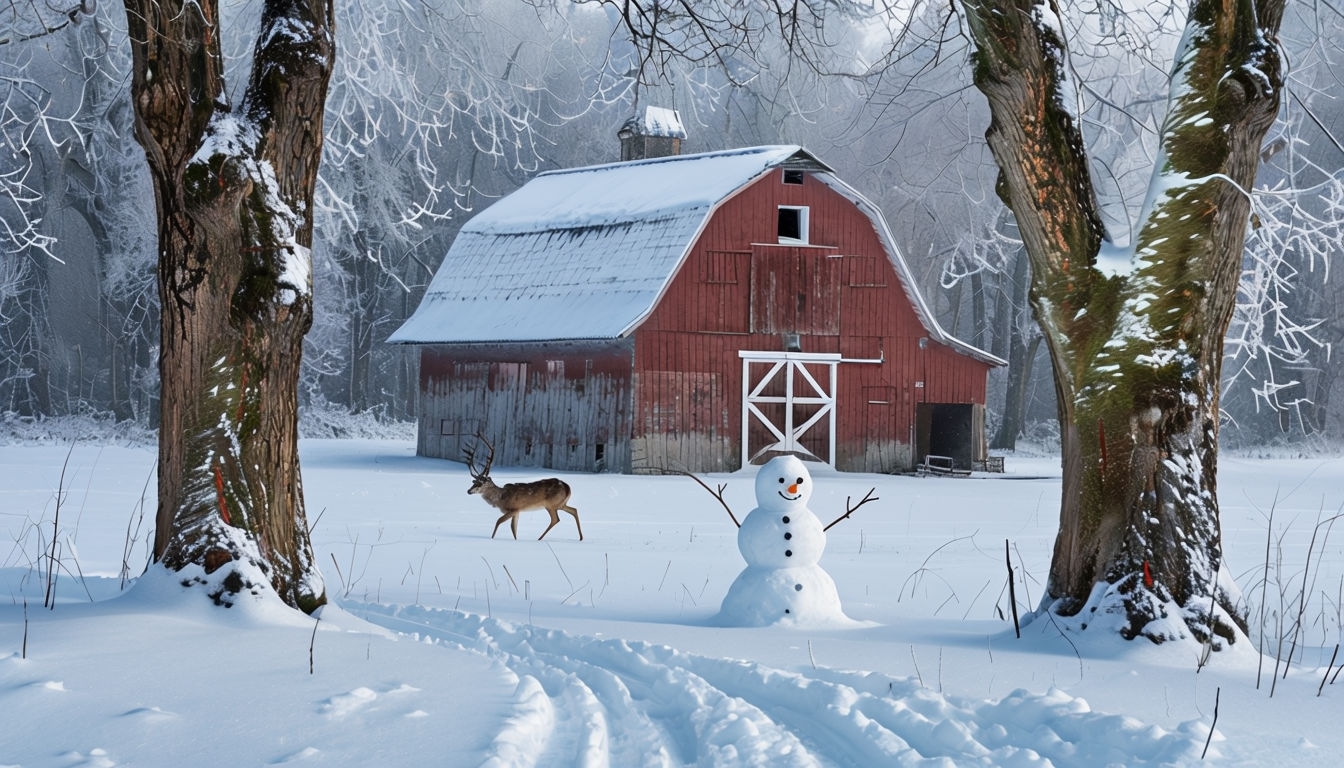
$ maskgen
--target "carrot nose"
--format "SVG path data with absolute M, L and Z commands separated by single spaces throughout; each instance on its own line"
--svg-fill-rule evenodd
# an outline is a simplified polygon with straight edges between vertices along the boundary
M 798 493 L 798 486 L 796 483 L 788 486 L 788 493 L 792 495 Z

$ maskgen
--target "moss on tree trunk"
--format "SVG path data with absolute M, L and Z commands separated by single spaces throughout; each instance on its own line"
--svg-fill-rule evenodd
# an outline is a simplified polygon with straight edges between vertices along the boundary
M 1237 595 L 1223 565 L 1216 490 L 1219 384 L 1223 337 L 1231 318 L 1261 140 L 1277 113 L 1282 74 L 1274 40 L 1282 12 L 1282 0 L 1192 3 L 1186 36 L 1174 66 L 1167 114 L 1147 208 L 1127 273 L 1106 274 L 1096 264 L 1104 238 L 1080 127 L 1066 105 L 1078 101 L 1067 80 L 1067 53 L 1054 22 L 1035 2 L 966 2 L 962 3 L 977 48 L 974 80 L 990 104 L 992 122 L 986 136 L 1000 168 L 999 193 L 1014 213 L 1033 267 L 1031 300 L 1050 352 L 1058 396 L 1063 468 L 1061 519 L 1044 607 L 1091 627 L 1103 617 L 1123 635 L 1160 641 L 1189 635 L 1219 647 L 1239 634 Z
M 323 106 L 334 53 L 330 0 L 268 0 L 263 7 L 252 73 L 241 110 L 232 109 L 225 98 L 216 1 L 125 0 L 132 49 L 137 138 L 145 148 L 154 184 L 159 226 L 161 320 L 159 486 L 155 558 L 190 582 L 203 582 L 214 600 L 229 605 L 238 593 L 273 588 L 288 604 L 310 612 L 326 601 L 309 540 L 297 449 L 297 388 L 303 339 L 313 321 L 309 270 L 313 192 L 321 150 Z

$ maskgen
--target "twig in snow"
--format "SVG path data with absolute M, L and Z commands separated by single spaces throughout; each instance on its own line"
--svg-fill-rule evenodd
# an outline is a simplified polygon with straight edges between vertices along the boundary
M 1319 686 L 1318 687 L 1318 697 L 1320 697 L 1331 671 L 1339 652 L 1340 645 L 1337 643 L 1332 654 L 1331 660 L 1327 666 L 1325 673 Z
M 922 562 L 920 566 L 908 576 L 902 584 L 898 596 L 898 603 L 904 593 L 905 586 L 915 579 L 923 574 L 932 572 L 928 567 L 928 563 L 938 552 L 956 542 L 969 539 L 973 540 L 978 533 L 978 529 L 969 534 L 964 536 L 954 538 L 942 544 L 933 550 Z M 916 584 L 911 587 L 911 595 L 913 596 Z
M 308 526 L 308 533 L 310 537 L 320 521 L 326 510 L 324 506 L 322 509 L 313 521 Z
M 1303 631 L 1302 626 L 1307 596 L 1309 590 L 1308 583 L 1310 575 L 1311 564 L 1317 536 L 1322 526 L 1327 526 L 1322 544 L 1322 549 L 1324 553 L 1333 524 L 1343 516 L 1342 512 L 1324 520 L 1318 520 L 1309 542 L 1302 578 L 1302 584 L 1299 596 L 1299 604 L 1296 621 L 1293 626 L 1292 638 L 1284 674 L 1285 680 L 1292 659 L 1296 651 L 1299 633 Z
M 1215 730 L 1218 717 L 1220 692 L 1220 687 L 1216 689 L 1212 723 L 1211 723 L 1208 736 L 1201 756 L 1201 760 L 1205 759 L 1209 747 Z
M 691 601 L 693 605 L 693 607 L 698 605 L 694 597 L 690 592 L 689 589 L 683 581 L 682 586 L 684 591 L 687 596 Z
M 563 605 L 569 600 L 579 593 L 585 587 L 589 585 L 586 581 L 585 584 L 580 586 L 568 595 L 562 600 L 560 604 Z
M 1026 571 L 1021 553 L 1017 546 L 1013 544 L 1013 551 L 1017 554 L 1019 566 L 1021 566 L 1023 571 L 1023 587 L 1026 592 L 1024 605 L 1031 606 L 1033 602 L 1030 590 L 1030 585 L 1031 579 L 1030 574 Z
M 139 534 L 144 516 L 145 501 L 150 480 L 154 478 L 155 473 L 152 469 L 145 481 L 136 509 L 128 520 L 126 536 L 124 541 L 123 560 L 120 574 L 120 589 L 124 590 L 130 577 L 130 559 L 134 545 L 139 539 Z M 134 534 L 132 528 L 132 523 L 134 523 Z
M 338 578 L 341 582 L 343 595 L 348 595 L 348 591 L 346 588 L 345 580 L 334 552 L 329 554 L 330 555 L 337 572 Z
M 563 567 L 563 565 L 559 559 L 551 545 L 548 542 L 547 546 L 561 571 L 562 574 L 566 580 L 570 588 L 573 589 L 572 581 Z
M 1020 626 L 1016 600 L 1016 591 L 1010 552 L 1009 540 L 1005 538 L 1005 557 L 1008 573 L 1009 598 L 1016 637 L 1020 640 Z
M 493 572 L 492 567 L 483 555 L 480 557 L 487 567 L 487 572 L 491 577 L 491 581 L 494 585 L 495 589 L 498 590 L 499 586 L 497 580 L 494 576 Z
M 1084 664 L 1077 646 L 1073 642 L 1065 633 L 1056 620 L 1053 609 L 1045 606 L 1044 611 L 1059 634 L 1071 647 L 1077 659 L 1079 666 L 1079 674 L 1081 679 L 1085 671 Z
M 987 580 L 980 590 L 968 605 L 966 612 L 963 615 L 963 620 L 966 620 L 978 599 L 991 584 L 993 580 Z
M 61 509 L 65 494 L 64 485 L 64 480 L 69 461 L 76 443 L 72 442 L 66 456 L 59 476 L 53 524 L 53 536 L 48 564 L 46 591 L 44 606 L 54 610 L 57 554 L 57 545 L 59 537 L 59 522 Z
M 429 551 L 437 542 L 436 540 L 422 552 L 422 556 L 417 574 L 417 578 L 415 596 L 416 603 L 418 604 L 420 600 L 421 583 L 424 571 L 424 564 Z
M 1259 621 L 1260 641 L 1257 647 L 1264 649 L 1264 638 L 1266 597 L 1270 560 L 1270 556 L 1273 533 L 1273 517 L 1277 502 L 1277 488 L 1276 495 L 1271 505 L 1267 522 L 1267 531 L 1264 564 L 1264 572 L 1262 576 L 1262 589 L 1260 605 L 1260 617 Z M 1257 666 L 1257 676 L 1256 689 L 1260 689 L 1265 655 L 1261 652 Z
M 315 638 L 318 627 L 320 623 L 320 616 L 315 619 L 314 625 L 310 639 L 309 654 L 310 670 L 310 675 L 314 674 L 314 656 Z

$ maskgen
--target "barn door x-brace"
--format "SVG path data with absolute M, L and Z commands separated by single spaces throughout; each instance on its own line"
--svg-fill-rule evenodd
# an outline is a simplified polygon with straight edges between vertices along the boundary
M 789 452 L 813 458 L 833 467 L 835 460 L 836 426 L 835 399 L 837 368 L 842 356 L 826 353 L 738 351 L 743 362 L 742 463 L 744 467 L 767 452 Z M 824 457 L 804 446 L 804 438 L 824 421 L 827 432 Z M 749 438 L 753 422 L 764 426 L 773 440 L 752 450 Z

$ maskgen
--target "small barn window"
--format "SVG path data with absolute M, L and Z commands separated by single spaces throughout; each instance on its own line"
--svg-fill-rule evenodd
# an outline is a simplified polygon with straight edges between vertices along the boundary
M 799 169 L 783 169 L 783 183 L 790 185 L 800 185 L 804 183 L 804 172 Z
M 809 209 L 804 206 L 779 206 L 778 211 L 778 224 L 777 231 L 779 243 L 807 243 L 809 231 Z

